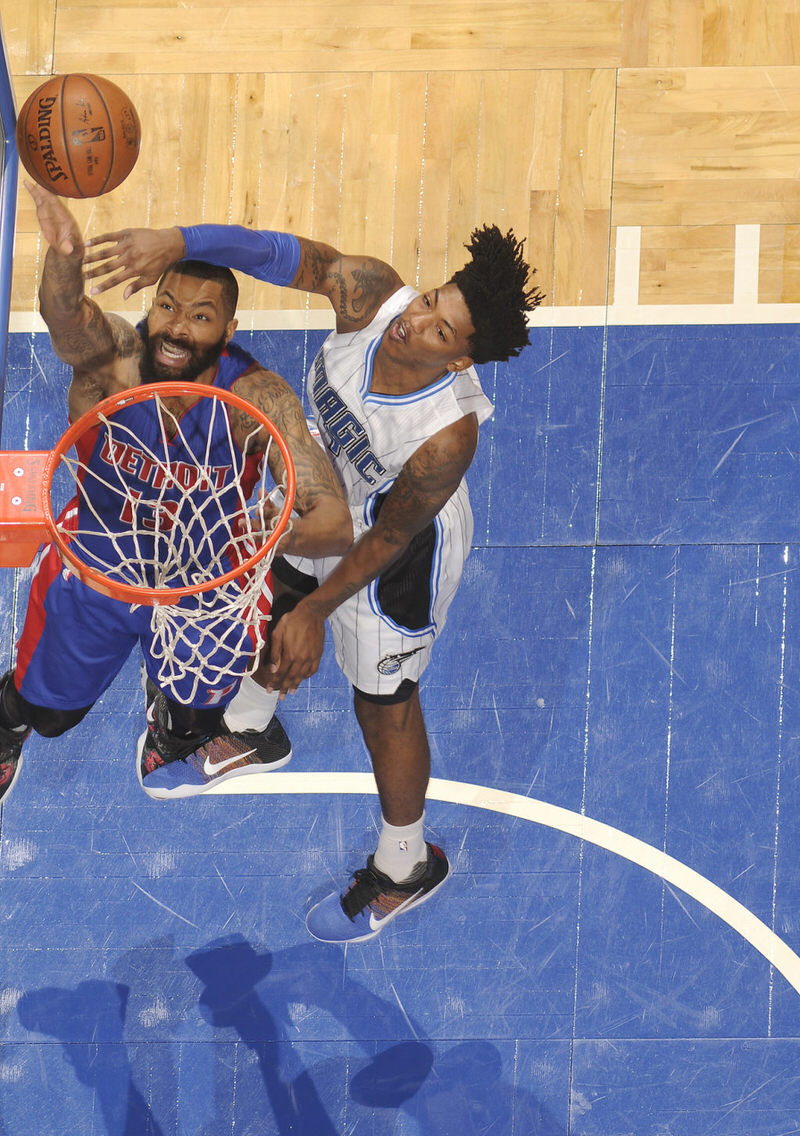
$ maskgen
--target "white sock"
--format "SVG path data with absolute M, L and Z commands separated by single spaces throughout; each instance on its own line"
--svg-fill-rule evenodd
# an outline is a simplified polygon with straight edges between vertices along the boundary
M 252 731 L 261 731 L 266 728 L 274 714 L 278 703 L 278 692 L 266 692 L 251 676 L 247 675 L 242 681 L 239 690 L 225 710 L 224 721 L 228 729 L 233 732 Z
M 426 862 L 427 852 L 423 833 L 424 813 L 419 820 L 407 826 L 393 826 L 383 820 L 378 844 L 373 860 L 374 867 L 398 884 L 409 879 L 421 862 Z

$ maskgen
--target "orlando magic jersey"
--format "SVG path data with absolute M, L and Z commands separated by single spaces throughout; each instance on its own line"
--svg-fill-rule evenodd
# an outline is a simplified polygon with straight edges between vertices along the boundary
M 374 523 L 386 494 L 410 456 L 439 430 L 474 412 L 480 425 L 493 414 L 492 404 L 482 391 L 475 368 L 447 375 L 424 389 L 402 396 L 377 395 L 370 390 L 374 356 L 389 325 L 419 293 L 405 285 L 384 303 L 369 326 L 354 333 L 331 333 L 310 368 L 307 389 L 319 432 L 345 490 L 357 538 Z M 392 696 L 404 680 L 417 681 L 428 662 L 434 641 L 441 632 L 471 546 L 473 521 L 464 479 L 432 523 L 416 536 L 400 558 L 381 576 L 337 608 L 329 618 L 338 664 L 353 685 L 367 693 Z M 338 557 L 312 561 L 287 558 L 294 569 L 322 581 L 336 567 Z
M 493 414 L 493 406 L 483 393 L 474 367 L 459 373 L 450 373 L 424 389 L 405 395 L 374 394 L 370 389 L 375 353 L 388 326 L 419 294 L 409 286 L 402 287 L 384 303 L 369 326 L 353 333 L 331 333 L 313 363 L 308 378 L 308 393 L 318 427 L 345 490 L 351 509 L 364 506 L 371 496 L 386 491 L 410 456 L 438 431 L 474 411 L 480 425 Z

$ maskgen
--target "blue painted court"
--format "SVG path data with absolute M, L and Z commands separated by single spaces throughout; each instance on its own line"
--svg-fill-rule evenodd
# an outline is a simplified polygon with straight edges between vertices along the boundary
M 160 804 L 142 794 L 133 751 L 144 720 L 136 660 L 78 728 L 58 741 L 30 740 L 19 785 L 0 817 L 0 1132 L 9 1136 L 356 1136 L 783 1136 L 800 1131 L 800 576 L 800 342 L 793 326 L 673 326 L 538 328 L 521 359 L 480 371 L 496 407 L 469 478 L 477 527 L 467 573 L 422 692 L 434 750 L 428 830 L 452 858 L 454 877 L 436 898 L 371 942 L 344 950 L 308 939 L 303 914 L 374 847 L 377 806 L 346 683 L 327 652 L 321 670 L 280 712 L 295 750 L 287 771 L 235 783 L 238 792 Z M 4 448 L 49 448 L 65 427 L 68 370 L 54 358 L 46 334 L 10 336 L 2 441 Z M 240 336 L 242 344 L 301 389 L 303 373 L 323 333 L 274 331 Z M 8 659 L 23 615 L 28 572 L 2 577 L 2 639 Z

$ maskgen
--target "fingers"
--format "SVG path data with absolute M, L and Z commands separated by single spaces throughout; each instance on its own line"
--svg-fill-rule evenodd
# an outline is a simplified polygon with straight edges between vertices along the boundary
M 277 692 L 282 700 L 288 694 L 294 694 L 302 682 L 313 675 L 318 668 L 316 663 L 312 661 L 304 666 L 292 665 L 286 670 L 279 664 L 275 662 L 271 663 L 269 668 L 270 674 L 266 688 L 267 692 Z
M 103 234 L 91 238 L 86 241 L 86 247 L 93 247 L 102 244 L 118 243 L 129 234 L 130 230 L 122 230 Z M 86 259 L 97 259 L 102 257 L 107 254 L 102 253 L 92 254 L 92 257 Z
M 128 263 L 130 249 L 128 241 L 130 230 L 122 230 L 94 237 L 86 241 L 86 248 L 94 250 L 84 254 L 83 262 L 85 280 L 100 280 L 90 288 L 90 295 L 98 295 L 127 282 L 123 298 L 127 299 L 146 286 L 146 281 L 140 276 L 130 279 L 139 271 Z
M 122 255 L 111 257 L 105 252 L 97 252 L 83 256 L 84 274 L 85 280 L 99 280 L 90 289 L 90 295 L 97 295 L 128 282 L 123 295 L 127 299 L 150 284 L 151 280 L 142 276 L 131 279 L 136 270 L 128 267 Z M 86 265 L 95 265 L 87 269 Z
M 266 689 L 272 692 L 278 692 L 280 697 L 295 693 L 301 683 L 317 671 L 323 650 L 312 640 L 301 644 L 295 641 L 296 637 L 292 635 L 286 644 L 285 627 L 291 626 L 291 613 L 278 623 L 272 637 Z
M 75 250 L 76 229 L 74 219 L 62 200 L 38 184 L 25 179 L 23 183 L 36 205 L 37 216 L 42 233 L 52 249 L 64 256 L 70 256 Z
M 90 295 L 98 295 L 124 283 L 129 277 L 129 273 L 123 268 L 113 276 L 102 280 L 90 288 Z M 140 278 L 127 284 L 123 296 L 126 300 L 146 286 L 146 282 Z M 83 273 L 87 279 L 93 279 L 101 273 Z
M 23 184 L 26 189 L 37 205 L 43 204 L 50 200 L 57 200 L 53 194 L 37 183 L 24 178 Z

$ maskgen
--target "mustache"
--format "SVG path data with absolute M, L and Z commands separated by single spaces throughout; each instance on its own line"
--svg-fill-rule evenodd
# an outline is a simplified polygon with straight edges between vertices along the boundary
M 163 333 L 154 337 L 156 341 L 180 348 L 185 348 L 191 351 L 192 347 L 191 342 L 187 339 L 178 339 Z

